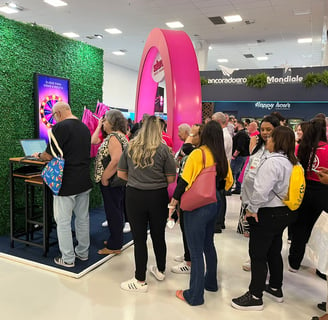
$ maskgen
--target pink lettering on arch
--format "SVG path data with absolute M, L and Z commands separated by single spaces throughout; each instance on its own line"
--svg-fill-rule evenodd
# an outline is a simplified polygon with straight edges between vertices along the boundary
M 173 140 L 173 149 L 176 150 L 181 146 L 181 142 L 178 136 L 178 125 L 182 123 L 187 123 L 191 125 L 195 123 L 200 123 L 202 119 L 200 78 L 197 59 L 192 42 L 186 33 L 182 31 L 165 30 L 157 28 L 152 30 L 146 42 L 142 56 L 140 65 L 137 85 L 136 104 L 136 120 L 139 121 L 144 113 L 154 114 L 154 104 L 158 83 L 152 78 L 152 71 L 158 71 L 163 65 L 164 69 L 167 103 L 168 127 L 167 131 Z M 159 52 L 161 60 L 154 62 Z

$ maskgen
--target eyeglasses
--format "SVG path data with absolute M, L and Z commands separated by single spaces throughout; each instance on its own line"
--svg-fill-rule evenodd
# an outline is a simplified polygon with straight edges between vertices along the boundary
M 57 112 L 53 112 L 55 113 L 52 113 L 52 117 L 54 117 Z

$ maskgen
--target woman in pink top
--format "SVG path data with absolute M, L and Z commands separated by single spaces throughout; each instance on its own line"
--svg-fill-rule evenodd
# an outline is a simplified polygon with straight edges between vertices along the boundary
M 318 118 L 314 118 L 309 124 L 303 135 L 300 143 L 296 149 L 296 154 L 305 171 L 306 183 L 306 188 L 304 198 L 302 204 L 298 210 L 298 219 L 293 227 L 292 240 L 288 258 L 290 267 L 288 271 L 297 272 L 303 259 L 305 248 L 311 233 L 313 227 L 317 219 L 323 210 L 328 212 L 328 186 L 321 183 L 317 172 L 319 167 L 328 167 L 328 147 L 326 135 L 326 124 L 324 119 Z

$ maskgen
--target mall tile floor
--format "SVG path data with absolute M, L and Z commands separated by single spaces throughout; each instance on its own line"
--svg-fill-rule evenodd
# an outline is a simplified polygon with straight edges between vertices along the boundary
M 226 228 L 223 233 L 215 235 L 215 241 L 219 259 L 218 275 L 220 288 L 216 293 L 205 292 L 205 304 L 197 307 L 192 307 L 176 298 L 174 293 L 178 289 L 183 289 L 188 287 L 189 276 L 171 273 L 169 268 L 175 264 L 173 258 L 177 255 L 182 255 L 182 248 L 180 231 L 177 225 L 171 230 L 167 230 L 167 243 L 168 247 L 166 280 L 162 282 L 157 281 L 151 274 L 147 274 L 148 293 L 129 293 L 120 289 L 120 283 L 132 277 L 134 272 L 133 246 L 131 246 L 120 255 L 113 258 L 80 279 L 75 279 L 42 270 L 22 264 L 0 259 L 0 311 L 3 319 L 14 320 L 28 319 L 57 320 L 75 319 L 82 320 L 102 320 L 107 319 L 134 320 L 188 320 L 213 319 L 236 320 L 241 319 L 264 320 L 309 320 L 314 315 L 322 315 L 321 311 L 317 309 L 316 304 L 326 299 L 326 282 L 316 276 L 314 270 L 303 266 L 297 275 L 288 271 L 286 261 L 288 245 L 285 236 L 284 241 L 283 255 L 285 263 L 284 288 L 285 303 L 277 303 L 265 296 L 264 301 L 265 306 L 263 311 L 237 311 L 230 306 L 231 298 L 236 297 L 246 292 L 251 274 L 242 270 L 241 266 L 247 257 L 248 239 L 236 233 L 236 227 L 240 205 L 239 196 L 235 195 L 228 197 L 228 206 Z M 154 257 L 149 240 L 149 265 L 154 264 Z

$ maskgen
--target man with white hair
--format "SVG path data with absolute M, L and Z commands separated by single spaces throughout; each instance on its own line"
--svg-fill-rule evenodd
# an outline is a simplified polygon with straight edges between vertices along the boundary
M 76 258 L 83 261 L 88 260 L 90 240 L 89 221 L 89 194 L 92 187 L 92 183 L 90 175 L 90 158 L 91 138 L 89 130 L 77 117 L 72 114 L 70 106 L 66 103 L 62 102 L 58 102 L 53 106 L 52 115 L 57 123 L 52 127 L 52 132 L 56 139 L 60 148 L 62 149 L 65 162 L 62 185 L 58 195 L 53 195 L 53 204 L 54 218 L 57 224 L 57 235 L 61 256 L 54 258 L 54 262 L 59 265 L 66 267 L 74 267 Z M 51 151 L 49 142 L 46 151 L 37 155 L 43 160 L 51 160 L 53 157 Z M 72 236 L 71 223 L 73 212 L 75 216 L 75 229 L 77 244 L 74 249 Z M 51 140 L 52 148 L 57 151 L 56 147 Z
M 226 156 L 229 162 L 230 162 L 232 155 L 232 137 L 229 132 L 227 126 L 228 123 L 227 122 L 226 116 L 221 112 L 217 112 L 212 115 L 212 120 L 217 121 L 221 126 L 223 130 L 224 143 L 225 153 L 226 151 Z
M 178 135 L 181 141 L 185 142 L 187 138 L 188 138 L 191 131 L 191 127 L 187 123 L 183 123 L 178 126 Z M 182 150 L 182 145 L 178 151 L 177 151 L 175 155 L 175 159 L 179 161 L 185 156 L 184 152 Z
M 231 137 L 235 136 L 234 135 L 235 127 L 235 121 L 234 123 L 235 117 L 232 115 L 225 114 L 227 125 L 226 124 L 229 134 L 230 132 Z
M 212 115 L 212 120 L 216 121 L 220 124 L 223 129 L 224 146 L 227 159 L 230 162 L 232 155 L 232 137 L 229 132 L 227 128 L 227 123 L 226 116 L 221 112 L 217 112 Z M 224 229 L 225 229 L 225 225 L 226 205 L 226 193 L 224 189 L 223 189 L 219 191 L 220 195 L 221 205 L 218 206 L 218 216 L 215 227 L 215 232 L 217 233 L 221 233 L 223 228 Z

